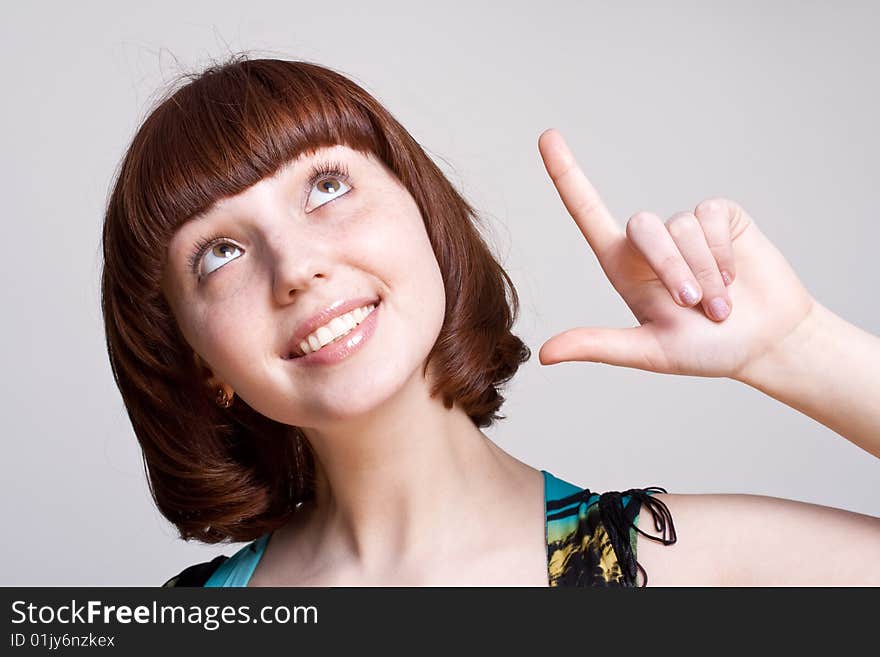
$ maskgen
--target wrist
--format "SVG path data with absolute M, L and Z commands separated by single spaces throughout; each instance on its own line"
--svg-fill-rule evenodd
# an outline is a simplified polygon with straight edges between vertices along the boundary
M 880 339 L 844 320 L 814 300 L 805 318 L 777 345 L 749 363 L 732 377 L 809 416 L 873 455 L 880 457 L 880 407 L 875 403 L 880 396 Z
M 803 318 L 782 340 L 748 362 L 729 378 L 766 392 L 775 388 L 787 378 L 796 375 L 807 367 L 810 359 L 821 352 L 823 342 L 834 330 L 834 320 L 841 321 L 835 314 L 811 298 L 810 308 Z

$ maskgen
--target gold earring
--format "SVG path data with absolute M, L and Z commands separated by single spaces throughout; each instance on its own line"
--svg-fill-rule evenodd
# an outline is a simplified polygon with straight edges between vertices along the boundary
M 216 403 L 224 408 L 229 408 L 232 404 L 234 393 L 231 395 L 227 395 L 225 389 L 221 386 L 217 388 Z

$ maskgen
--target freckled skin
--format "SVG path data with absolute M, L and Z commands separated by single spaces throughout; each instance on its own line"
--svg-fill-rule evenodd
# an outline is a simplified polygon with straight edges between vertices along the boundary
M 212 371 L 215 379 L 231 386 L 235 394 L 264 415 L 287 424 L 310 427 L 329 420 L 355 417 L 380 404 L 406 383 L 427 357 L 443 323 L 445 296 L 441 274 L 415 200 L 379 160 L 341 145 L 300 160 L 283 170 L 277 179 L 266 179 L 236 197 L 223 200 L 205 219 L 186 223 L 176 234 L 169 248 L 170 264 L 163 287 L 186 339 Z M 358 353 L 357 377 L 347 365 L 306 369 L 280 358 L 298 322 L 337 299 L 377 295 L 382 297 L 381 318 L 369 345 Z M 210 262 L 214 269 L 199 282 L 186 269 L 185 261 L 198 237 L 226 236 L 245 252 L 223 262 L 215 255 Z M 320 190 L 305 189 L 311 160 L 340 160 L 348 166 L 351 179 L 336 195 L 322 195 Z

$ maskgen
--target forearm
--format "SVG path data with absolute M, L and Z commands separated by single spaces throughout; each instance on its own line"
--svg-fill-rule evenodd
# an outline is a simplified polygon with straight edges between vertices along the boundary
M 847 322 L 817 302 L 809 317 L 778 347 L 745 368 L 735 378 L 759 390 L 818 421 L 873 455 L 880 457 L 880 339 Z

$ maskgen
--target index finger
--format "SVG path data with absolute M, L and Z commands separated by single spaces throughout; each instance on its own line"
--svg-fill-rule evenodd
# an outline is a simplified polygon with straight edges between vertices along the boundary
M 539 137 L 538 146 L 546 169 L 568 211 L 600 261 L 612 244 L 623 236 L 622 229 L 607 208 L 596 190 L 580 168 L 566 143 L 558 131 L 551 128 L 543 132 Z

